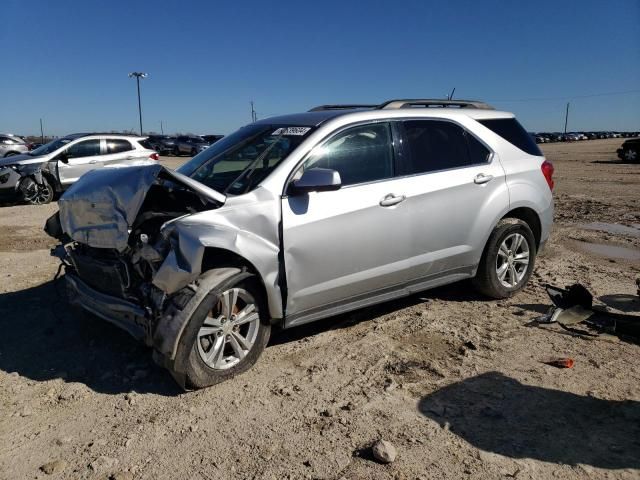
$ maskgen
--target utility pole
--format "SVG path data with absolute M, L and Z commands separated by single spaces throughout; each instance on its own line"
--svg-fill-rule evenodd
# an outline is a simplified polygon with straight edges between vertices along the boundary
M 139 117 L 140 135 L 143 135 L 142 120 L 141 106 L 140 87 L 140 78 L 146 78 L 149 74 L 142 72 L 133 72 L 129 74 L 129 78 L 136 78 L 137 85 L 138 105 L 139 113 Z
M 254 102 L 252 101 L 250 102 L 251 106 L 251 114 L 252 122 L 258 121 L 257 120 L 257 114 L 254 108 Z
M 566 105 L 565 120 L 564 129 L 564 133 L 566 136 L 567 130 L 568 116 L 570 103 L 568 101 Z
M 45 144 L 44 140 L 43 125 L 42 118 L 40 118 L 40 122 L 41 136 L 41 143 Z
M 161 134 L 164 135 L 163 125 L 163 121 L 161 119 L 160 123 L 161 129 Z

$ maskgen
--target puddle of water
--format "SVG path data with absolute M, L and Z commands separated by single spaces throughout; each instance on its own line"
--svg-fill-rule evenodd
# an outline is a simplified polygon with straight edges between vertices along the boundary
M 611 245 L 585 242 L 579 242 L 580 248 L 587 252 L 592 253 L 609 258 L 615 258 L 629 260 L 640 260 L 640 250 L 636 249 Z
M 628 226 L 620 224 L 609 223 L 603 222 L 591 222 L 593 223 L 584 224 L 580 227 L 589 230 L 593 230 L 604 231 L 608 233 L 615 234 L 621 234 L 628 235 L 636 237 L 640 237 L 640 224 L 633 224 L 632 226 Z

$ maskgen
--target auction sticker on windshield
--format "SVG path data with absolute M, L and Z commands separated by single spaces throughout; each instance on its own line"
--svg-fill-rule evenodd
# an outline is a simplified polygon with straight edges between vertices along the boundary
M 306 134 L 311 128 L 309 127 L 287 127 L 283 128 L 279 128 L 274 131 L 271 135 L 302 136 Z

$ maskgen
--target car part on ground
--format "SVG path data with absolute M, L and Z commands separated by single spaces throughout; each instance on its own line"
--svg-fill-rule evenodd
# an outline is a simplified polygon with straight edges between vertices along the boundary
M 159 159 L 158 154 L 144 145 L 144 137 L 114 134 L 74 134 L 57 139 L 34 150 L 20 155 L 11 156 L 0 160 L 0 198 L 7 201 L 21 201 L 32 204 L 49 203 L 57 193 L 61 193 L 87 172 L 98 169 L 137 165 L 153 164 Z
M 394 100 L 378 106 L 321 106 L 314 111 L 257 121 L 224 138 L 180 167 L 178 173 L 156 165 L 89 172 L 59 199 L 59 213 L 47 222 L 46 231 L 62 243 L 54 252 L 63 262 L 72 303 L 119 325 L 154 348 L 154 357 L 186 388 L 208 386 L 248 368 L 262 352 L 272 322 L 287 328 L 471 277 L 482 292 L 497 299 L 512 295 L 524 287 L 534 267 L 536 255 L 548 238 L 553 216 L 553 168 L 512 114 L 496 111 L 479 101 Z
M 604 295 L 595 300 L 590 292 L 582 284 L 574 284 L 565 288 L 566 289 L 550 285 L 546 285 L 546 290 L 553 304 L 546 314 L 534 319 L 540 324 L 552 324 L 556 323 L 564 329 L 568 330 L 575 334 L 593 337 L 603 334 L 613 334 L 631 342 L 640 343 L 640 297 L 631 295 L 621 294 Z M 588 329 L 583 331 L 577 327 L 583 325 Z

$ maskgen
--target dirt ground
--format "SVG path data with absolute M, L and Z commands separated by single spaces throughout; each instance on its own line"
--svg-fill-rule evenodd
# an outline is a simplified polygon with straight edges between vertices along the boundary
M 508 301 L 490 301 L 476 295 L 465 282 L 272 335 L 270 345 L 252 371 L 204 391 L 181 393 L 167 372 L 154 365 L 148 350 L 108 323 L 83 321 L 66 309 L 53 278 L 58 265 L 47 250 L 55 243 L 41 231 L 45 220 L 57 206 L 0 208 L 0 479 L 46 478 L 337 479 L 483 479 L 487 478 L 548 479 L 640 479 L 640 346 L 613 337 L 581 338 L 554 326 L 540 326 L 532 322 L 550 304 L 542 285 L 581 282 L 597 295 L 635 293 L 634 279 L 640 272 L 640 165 L 621 164 L 614 155 L 620 139 L 542 146 L 556 168 L 556 226 L 527 289 Z M 381 438 L 393 443 L 399 455 L 388 466 L 373 461 L 370 445 Z M 571 357 L 576 361 L 573 369 L 557 369 L 541 362 L 554 357 Z M 595 222 L 609 222 L 632 227 L 616 233 Z

